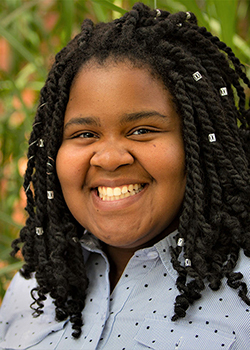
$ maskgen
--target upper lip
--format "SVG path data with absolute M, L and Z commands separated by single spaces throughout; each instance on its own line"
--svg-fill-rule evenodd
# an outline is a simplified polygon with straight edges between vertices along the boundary
M 111 187 L 113 188 L 127 185 L 134 184 L 145 184 L 146 182 L 147 181 L 143 181 L 134 179 L 118 179 L 114 180 L 106 179 L 102 179 L 92 182 L 90 188 L 92 189 L 97 188 L 101 186 L 107 187 Z

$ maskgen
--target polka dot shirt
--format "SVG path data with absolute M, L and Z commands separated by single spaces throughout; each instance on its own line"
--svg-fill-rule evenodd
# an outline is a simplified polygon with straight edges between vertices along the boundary
M 90 282 L 86 299 L 86 304 L 83 314 L 84 323 L 81 338 L 76 340 L 71 337 L 72 329 L 69 321 L 56 322 L 53 302 L 49 297 L 45 302 L 44 313 L 37 318 L 32 318 L 30 290 L 36 285 L 35 279 L 25 280 L 18 273 L 14 278 L 5 296 L 0 312 L 0 349 L 25 349 L 44 350 L 55 349 L 66 350 L 77 349 L 92 350 L 96 349 L 115 350 L 149 349 L 162 350 L 217 350 L 221 349 L 240 350 L 250 350 L 250 308 L 238 296 L 236 291 L 227 286 L 224 280 L 220 290 L 215 292 L 208 288 L 204 291 L 201 299 L 196 302 L 188 309 L 186 317 L 176 322 L 171 321 L 175 297 L 179 294 L 175 285 L 177 274 L 170 262 L 169 246 L 175 245 L 174 237 L 177 232 L 173 233 L 152 247 L 137 251 L 130 260 L 112 294 L 109 289 L 109 264 L 107 258 L 91 235 L 86 235 L 82 244 Z M 236 269 L 244 274 L 245 281 L 249 287 L 250 278 L 249 259 L 241 253 Z

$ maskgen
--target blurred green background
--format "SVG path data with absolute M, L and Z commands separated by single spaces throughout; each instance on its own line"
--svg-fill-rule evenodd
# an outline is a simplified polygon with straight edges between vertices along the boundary
M 22 187 L 22 176 L 25 170 L 28 139 L 37 103 L 39 92 L 46 78 L 47 72 L 53 62 L 53 57 L 80 29 L 81 23 L 86 16 L 95 22 L 106 21 L 116 18 L 130 9 L 136 1 L 130 0 L 0 0 L 0 7 L 0 302 L 14 273 L 22 264 L 21 255 L 18 260 L 9 257 L 11 241 L 17 236 L 20 228 L 25 221 L 25 196 Z M 205 26 L 234 49 L 236 54 L 246 66 L 249 74 L 250 65 L 250 0 L 145 0 L 141 1 L 152 7 L 162 8 L 171 12 L 184 11 L 190 11 L 195 13 L 200 24 Z

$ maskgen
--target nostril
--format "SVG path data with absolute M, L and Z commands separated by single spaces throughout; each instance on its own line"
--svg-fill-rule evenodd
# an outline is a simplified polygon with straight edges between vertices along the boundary
M 101 149 L 96 152 L 92 154 L 92 156 L 90 160 L 90 164 L 91 166 L 100 167 L 104 169 L 109 171 L 113 171 L 122 166 L 129 165 L 133 164 L 134 160 L 133 156 L 127 151 L 116 147 L 112 145 L 109 146 L 104 149 Z

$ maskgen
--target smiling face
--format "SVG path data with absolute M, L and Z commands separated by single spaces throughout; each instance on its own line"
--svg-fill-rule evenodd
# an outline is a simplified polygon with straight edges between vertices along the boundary
M 169 233 L 169 227 L 174 227 L 177 222 L 184 195 L 186 182 L 185 169 L 185 157 L 180 118 L 176 111 L 170 94 L 164 87 L 162 82 L 153 78 L 147 70 L 133 67 L 128 63 L 109 63 L 102 66 L 93 64 L 83 68 L 76 78 L 72 86 L 65 115 L 63 140 L 56 159 L 57 173 L 68 208 L 79 223 L 108 245 L 124 248 L 137 248 Z

